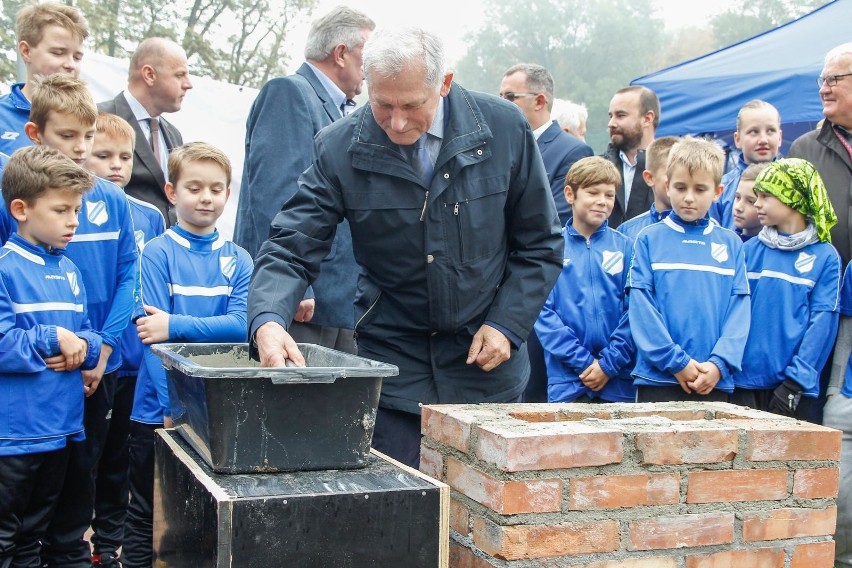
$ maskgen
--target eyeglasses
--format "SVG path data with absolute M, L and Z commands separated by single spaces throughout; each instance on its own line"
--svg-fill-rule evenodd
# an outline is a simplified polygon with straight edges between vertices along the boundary
M 852 76 L 852 73 L 848 73 L 846 74 L 842 74 L 826 76 L 825 77 L 821 76 L 817 77 L 816 79 L 818 87 L 821 88 L 824 84 L 828 84 L 829 87 L 833 87 L 837 85 L 838 81 L 843 78 L 848 76 Z
M 513 103 L 517 98 L 524 97 L 532 96 L 536 96 L 540 93 L 522 93 L 506 92 L 504 93 L 500 93 L 499 96 Z

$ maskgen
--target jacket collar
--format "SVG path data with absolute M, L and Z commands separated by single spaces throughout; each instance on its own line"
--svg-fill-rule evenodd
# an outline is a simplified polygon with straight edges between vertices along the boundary
M 453 82 L 449 94 L 441 101 L 444 105 L 444 135 L 441 148 L 435 166 L 436 172 L 456 155 L 468 149 L 484 144 L 493 137 L 492 133 L 471 93 Z M 417 180 L 416 176 L 400 151 L 399 146 L 391 141 L 375 120 L 370 105 L 368 104 L 355 112 L 356 123 L 351 144 L 348 150 L 353 154 L 353 167 L 369 171 L 376 171 Z M 483 159 L 490 156 L 490 152 L 483 152 L 477 159 Z
M 339 104 L 336 105 L 331 96 L 316 74 L 311 66 L 305 61 L 295 73 L 304 78 L 310 85 L 316 93 L 317 97 L 322 103 L 324 109 L 332 122 L 341 118 L 341 114 Z
M 566 234 L 571 237 L 585 240 L 587 238 L 574 229 L 573 224 L 573 215 L 566 223 L 564 229 Z M 589 240 L 597 239 L 602 236 L 602 234 L 606 232 L 608 228 L 608 220 L 605 220 L 601 226 L 592 234 Z

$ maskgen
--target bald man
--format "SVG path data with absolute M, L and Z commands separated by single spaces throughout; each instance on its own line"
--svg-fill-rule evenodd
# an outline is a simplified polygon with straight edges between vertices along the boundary
M 189 76 L 186 53 L 178 44 L 163 38 L 148 38 L 141 42 L 131 58 L 127 88 L 113 99 L 98 104 L 99 110 L 117 115 L 128 121 L 136 132 L 136 145 L 131 179 L 125 188 L 127 194 L 149 203 L 160 209 L 170 227 L 176 221 L 173 208 L 166 198 L 163 188 L 167 179 L 167 161 L 169 151 L 183 142 L 180 132 L 160 115 L 179 111 L 185 94 L 192 86 Z M 157 133 L 156 144 L 152 144 L 152 119 Z

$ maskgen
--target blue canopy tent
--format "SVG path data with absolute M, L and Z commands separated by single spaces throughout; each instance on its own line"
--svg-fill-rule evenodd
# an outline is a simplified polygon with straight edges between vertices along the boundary
M 826 53 L 835 46 L 852 40 L 849 24 L 852 20 L 852 0 L 835 0 L 800 18 L 769 31 L 703 56 L 633 80 L 631 84 L 645 86 L 655 91 L 660 98 L 662 119 L 656 135 L 710 134 L 733 145 L 731 138 L 736 126 L 736 115 L 742 105 L 754 98 L 770 102 L 780 110 L 785 149 L 800 135 L 814 128 L 823 115 L 816 79 L 821 71 Z

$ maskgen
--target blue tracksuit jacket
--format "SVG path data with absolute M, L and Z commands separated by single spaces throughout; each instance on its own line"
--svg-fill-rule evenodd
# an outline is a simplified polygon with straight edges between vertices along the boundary
M 246 316 L 248 288 L 252 270 L 252 259 L 245 250 L 221 237 L 218 232 L 207 235 L 195 235 L 176 225 L 146 244 L 142 256 L 142 286 L 144 303 L 169 313 L 169 342 L 245 342 L 247 338 Z M 152 354 L 150 348 L 145 348 L 143 361 L 138 376 L 131 419 L 141 423 L 158 424 L 163 423 L 163 417 L 171 415 L 166 375 L 159 358 Z
M 819 376 L 831 351 L 836 336 L 838 319 L 838 300 L 841 272 L 839 256 L 833 246 L 827 243 L 812 244 L 795 251 L 787 251 L 771 248 L 756 237 L 744 245 L 751 295 L 751 325 L 743 359 L 742 370 L 734 375 L 735 387 L 747 389 L 773 389 L 786 379 L 792 379 L 803 387 L 805 396 L 816 397 L 819 393 Z
M 685 368 L 691 358 L 699 362 L 711 361 L 719 368 L 722 377 L 715 388 L 728 392 L 733 391 L 732 373 L 740 368 L 750 320 L 749 291 L 742 243 L 736 234 L 711 222 L 709 216 L 692 223 L 683 222 L 673 211 L 666 219 L 643 230 L 636 239 L 628 283 L 630 298 L 630 327 L 637 350 L 637 361 L 633 374 L 635 384 L 645 386 L 678 385 L 674 374 Z
M 625 289 L 632 246 L 631 240 L 604 223 L 588 240 L 574 229 L 571 218 L 563 229 L 564 245 L 563 269 L 541 311 L 534 328 L 544 349 L 548 378 L 548 402 L 570 402 L 583 395 L 614 402 L 635 400 L 635 392 L 630 375 L 635 349 L 630 335 Z M 610 379 L 601 391 L 595 393 L 583 385 L 578 376 L 596 359 Z
M 54 451 L 65 447 L 67 440 L 78 441 L 85 439 L 83 428 L 83 385 L 80 370 L 57 372 L 46 367 L 44 359 L 60 353 L 56 327 L 63 327 L 87 341 L 89 345 L 82 369 L 92 369 L 100 357 L 101 337 L 91 330 L 86 313 L 86 291 L 78 268 L 66 257 L 62 249 L 50 249 L 35 245 L 14 233 L 0 251 L 0 455 L 16 455 Z

